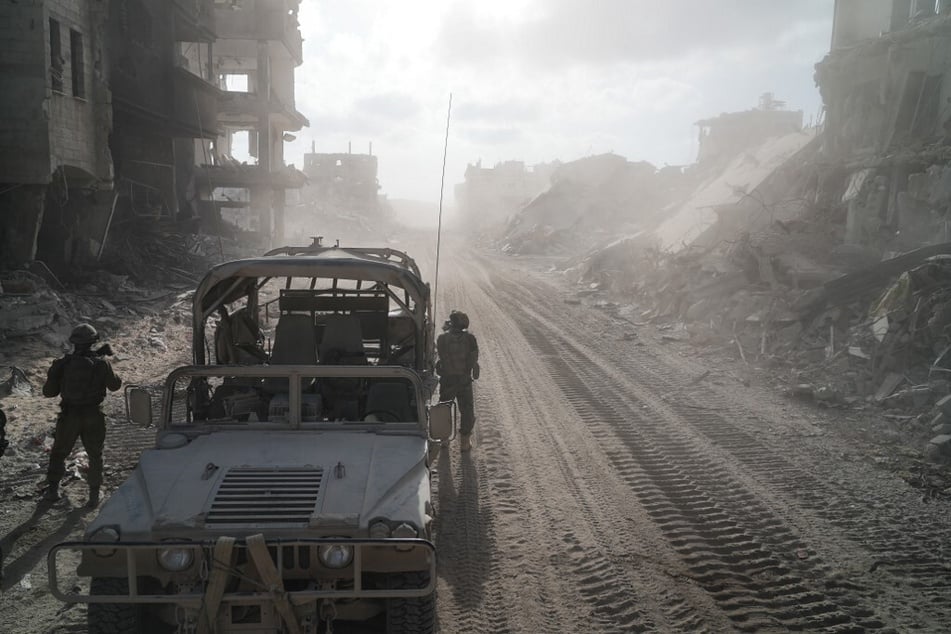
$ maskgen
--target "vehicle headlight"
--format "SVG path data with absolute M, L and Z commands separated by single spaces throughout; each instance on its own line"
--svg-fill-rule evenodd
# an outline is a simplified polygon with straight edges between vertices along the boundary
M 191 548 L 172 547 L 161 549 L 157 553 L 157 560 L 161 567 L 170 572 L 180 572 L 190 567 L 194 560 L 194 552 Z
M 112 526 L 104 526 L 93 533 L 89 538 L 89 542 L 102 543 L 115 543 L 119 541 L 120 537 L 118 529 Z M 113 548 L 92 549 L 97 556 L 104 557 L 112 556 L 117 550 Z
M 353 547 L 348 545 L 340 544 L 327 544 L 319 546 L 318 555 L 321 563 L 329 568 L 338 569 L 343 568 L 349 565 L 353 558 Z
M 391 536 L 391 531 L 387 522 L 383 521 L 379 521 L 372 524 L 369 528 L 369 537 L 375 539 L 384 539 Z

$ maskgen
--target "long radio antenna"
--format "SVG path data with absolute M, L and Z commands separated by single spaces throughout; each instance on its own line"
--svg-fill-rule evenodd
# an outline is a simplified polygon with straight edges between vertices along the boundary
M 434 318 L 438 314 L 436 310 L 438 298 L 438 284 L 441 241 L 441 234 L 445 176 L 452 104 L 452 93 L 450 93 L 448 106 L 443 160 L 439 202 L 437 235 L 436 258 L 433 291 L 433 314 Z

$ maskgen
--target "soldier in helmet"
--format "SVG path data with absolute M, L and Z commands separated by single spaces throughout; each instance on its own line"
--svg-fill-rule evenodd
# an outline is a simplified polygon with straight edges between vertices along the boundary
M 436 342 L 438 356 L 436 370 L 440 377 L 439 392 L 439 400 L 444 402 L 456 400 L 461 414 L 460 445 L 461 451 L 469 451 L 471 447 L 471 436 L 475 421 L 472 381 L 479 379 L 478 346 L 476 337 L 467 331 L 469 324 L 469 318 L 464 312 L 453 310 L 450 314 L 446 331 L 439 335 Z
M 81 439 L 89 459 L 88 483 L 89 487 L 88 506 L 96 506 L 99 501 L 103 464 L 102 455 L 106 431 L 104 415 L 100 407 L 107 390 L 116 391 L 122 384 L 105 357 L 113 354 L 108 344 L 94 351 L 91 346 L 99 340 L 98 332 L 90 324 L 81 324 L 72 331 L 69 341 L 74 345 L 74 352 L 52 362 L 43 391 L 44 397 L 61 397 L 61 412 L 57 420 L 47 477 L 48 486 L 45 495 L 46 500 L 60 499 L 59 484 L 65 472 L 65 460 L 72 450 L 77 439 Z

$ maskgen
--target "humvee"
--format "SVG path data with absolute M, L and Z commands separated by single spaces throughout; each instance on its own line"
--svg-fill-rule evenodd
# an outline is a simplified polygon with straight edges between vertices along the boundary
M 448 404 L 431 405 L 432 327 L 428 289 L 408 255 L 387 249 L 350 249 L 315 247 L 281 249 L 262 257 L 226 263 L 212 269 L 198 286 L 193 302 L 193 364 L 172 371 L 161 390 L 127 389 L 126 400 L 131 421 L 158 426 L 154 448 L 144 451 L 131 476 L 108 498 L 80 541 L 58 544 L 49 553 L 50 590 L 63 601 L 87 603 L 90 633 L 157 631 L 196 632 L 313 632 L 349 621 L 391 633 L 433 631 L 436 552 L 431 540 L 430 443 L 449 441 L 454 433 L 454 412 Z M 257 329 L 261 315 L 275 322 L 270 342 Z

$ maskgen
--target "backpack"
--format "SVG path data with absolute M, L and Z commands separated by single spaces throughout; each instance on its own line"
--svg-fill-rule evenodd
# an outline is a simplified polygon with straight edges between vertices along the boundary
M 470 372 L 469 361 L 471 349 L 470 339 L 471 335 L 465 332 L 450 332 L 439 336 L 438 347 L 439 357 L 441 365 L 441 372 L 442 376 L 461 375 L 466 375 Z
M 65 357 L 60 393 L 63 401 L 69 404 L 81 404 L 87 402 L 92 402 L 96 401 L 96 395 L 91 393 L 94 383 L 94 371 L 96 364 L 96 359 L 86 355 L 76 354 L 70 354 Z

